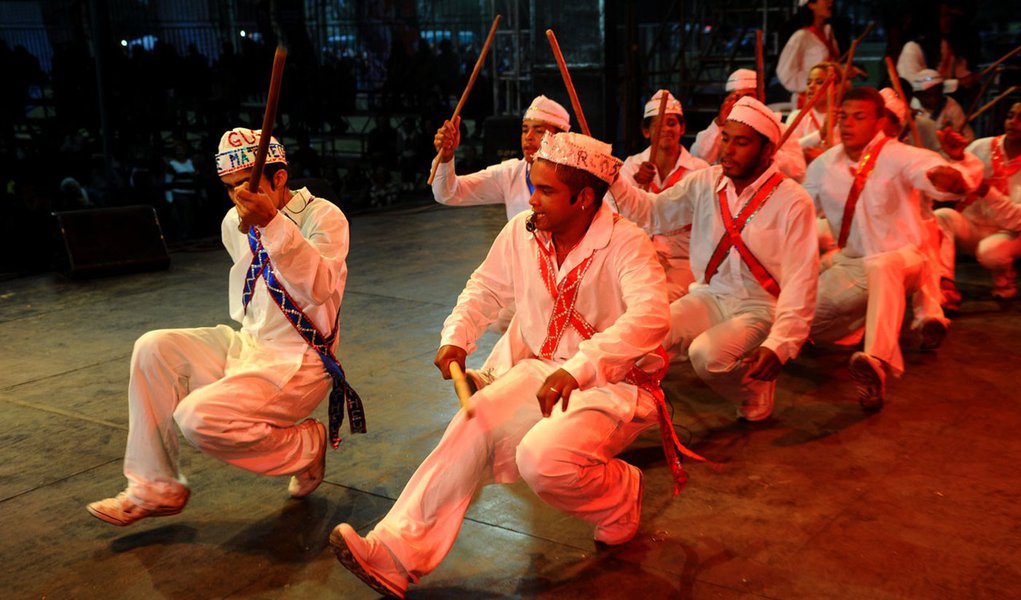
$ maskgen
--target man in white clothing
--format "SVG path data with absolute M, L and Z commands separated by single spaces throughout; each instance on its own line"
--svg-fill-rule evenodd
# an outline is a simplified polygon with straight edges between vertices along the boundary
M 839 124 L 842 143 L 825 152 L 810 165 L 804 186 L 829 223 L 839 248 L 832 258 L 832 266 L 820 274 L 816 311 L 810 336 L 816 342 L 855 344 L 864 337 L 864 351 L 851 355 L 851 373 L 858 386 L 860 403 L 868 410 L 878 410 L 884 404 L 886 369 L 899 376 L 904 367 L 898 339 L 905 310 L 905 293 L 914 292 L 924 282 L 929 266 L 924 250 L 925 236 L 916 189 L 938 198 L 951 198 L 978 184 L 980 177 L 976 171 L 977 159 L 963 154 L 963 143 L 951 152 L 962 163 L 952 165 L 934 152 L 905 145 L 885 135 L 886 113 L 884 98 L 873 88 L 857 88 L 844 95 Z M 941 314 L 917 316 L 913 327 L 922 331 L 923 337 L 937 335 L 924 330 L 933 328 L 945 331 L 947 321 Z
M 991 204 L 983 202 L 966 203 L 958 211 L 953 208 L 940 208 L 934 213 L 944 234 L 940 251 L 941 272 L 945 290 L 956 294 L 955 277 L 955 248 L 973 255 L 991 272 L 993 283 L 993 298 L 1010 299 L 1017 296 L 1016 274 L 1013 261 L 1021 254 L 1021 240 L 1016 229 L 1004 228 L 1002 218 Z M 1013 202 L 1021 204 L 1021 101 L 1012 105 L 1007 113 L 1003 135 L 979 139 L 968 146 L 967 151 L 978 157 L 983 163 L 985 180 Z
M 753 422 L 770 417 L 776 380 L 783 363 L 796 356 L 806 338 L 813 314 L 818 273 L 818 256 L 814 208 L 809 197 L 797 183 L 783 176 L 773 162 L 776 144 L 781 135 L 781 125 L 775 113 L 750 96 L 737 101 L 722 130 L 720 164 L 697 172 L 659 195 L 646 194 L 617 182 L 612 189 L 621 213 L 652 233 L 691 224 L 691 263 L 696 279 L 688 295 L 671 303 L 671 331 L 666 344 L 671 356 L 687 356 L 699 377 L 736 405 L 739 417 Z
M 223 134 L 216 159 L 219 174 L 234 205 L 222 221 L 222 240 L 234 262 L 229 275 L 229 304 L 231 317 L 242 325 L 239 332 L 227 326 L 150 331 L 137 340 L 133 349 L 129 389 L 129 430 L 124 465 L 128 488 L 116 497 L 88 504 L 91 515 L 115 525 L 127 525 L 142 518 L 180 513 L 191 493 L 179 466 L 176 422 L 185 438 L 202 451 L 235 466 L 263 475 L 293 475 L 288 490 L 293 497 L 304 497 L 316 489 L 323 479 L 327 431 L 317 420 L 298 421 L 308 416 L 330 392 L 331 378 L 337 394 L 331 394 L 330 434 L 335 445 L 344 407 L 335 403 L 346 396 L 353 430 L 365 431 L 361 403 L 346 383 L 334 354 L 338 317 L 347 275 L 348 223 L 340 208 L 301 189 L 289 191 L 284 148 L 272 138 L 257 192 L 247 191 L 261 132 L 239 127 Z
M 434 198 L 438 203 L 453 206 L 467 206 L 489 204 L 504 204 L 508 219 L 528 209 L 533 187 L 530 177 L 530 170 L 533 159 L 545 132 L 565 132 L 570 130 L 570 118 L 565 108 L 555 101 L 541 95 L 535 98 L 523 115 L 521 130 L 521 145 L 523 158 L 506 160 L 476 173 L 459 176 L 455 174 L 454 153 L 460 142 L 460 119 L 445 122 L 437 132 L 434 141 L 439 163 L 432 186 Z
M 720 157 L 722 127 L 727 120 L 730 111 L 739 99 L 746 96 L 754 97 L 757 92 L 757 72 L 747 69 L 739 69 L 730 75 L 725 85 L 725 91 L 729 93 L 721 105 L 719 113 L 706 129 L 698 133 L 690 151 L 693 155 L 711 164 L 715 164 Z M 774 163 L 783 174 L 799 182 L 804 178 L 806 167 L 805 159 L 798 138 L 790 136 L 783 146 L 778 148 L 774 156 Z
M 932 69 L 924 69 L 916 74 L 911 83 L 914 94 L 910 105 L 913 110 L 919 111 L 921 115 L 932 120 L 938 130 L 949 128 L 965 137 L 967 142 L 973 141 L 975 136 L 962 107 L 956 100 L 948 95 L 956 90 L 956 81 L 945 81 L 943 76 L 937 71 Z
M 685 125 L 682 104 L 667 90 L 659 90 L 645 105 L 642 126 L 643 136 L 650 141 L 656 128 L 661 126 L 655 165 L 651 162 L 652 146 L 625 159 L 621 172 L 621 178 L 645 189 L 658 193 L 680 182 L 682 178 L 709 166 L 706 162 L 693 156 L 680 142 L 685 130 Z M 685 226 L 676 231 L 651 236 L 661 263 L 666 271 L 669 296 L 671 301 L 687 293 L 688 288 L 694 280 L 691 270 L 689 257 L 690 235 L 690 226 Z M 664 115 L 658 115 L 663 95 L 667 96 Z
M 523 478 L 544 502 L 595 525 L 595 540 L 607 544 L 621 544 L 635 536 L 641 515 L 642 471 L 614 457 L 656 419 L 658 401 L 651 392 L 665 366 L 656 351 L 668 330 L 669 316 L 664 275 L 646 234 L 601 202 L 608 183 L 616 177 L 621 162 L 610 155 L 610 146 L 576 133 L 546 134 L 531 171 L 535 192 L 531 199 L 532 213 L 515 216 L 497 237 L 486 260 L 474 271 L 444 327 L 435 363 L 446 378 L 452 362 L 462 367 L 475 342 L 505 303 L 512 301 L 519 307 L 507 332 L 511 350 L 506 363 L 499 365 L 495 380 L 472 396 L 474 417 L 458 412 L 436 448 L 421 464 L 388 514 L 363 538 L 344 522 L 335 528 L 330 539 L 342 564 L 383 595 L 402 598 L 408 586 L 436 568 L 454 542 L 473 495 L 487 482 L 509 483 Z

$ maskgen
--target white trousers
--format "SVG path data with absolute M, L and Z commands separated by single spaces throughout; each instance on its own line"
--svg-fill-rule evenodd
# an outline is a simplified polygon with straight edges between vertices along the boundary
M 146 508 L 173 502 L 184 495 L 186 479 L 178 468 L 178 438 L 174 426 L 175 420 L 185 438 L 205 453 L 251 472 L 268 475 L 287 475 L 302 472 L 316 459 L 319 450 L 309 430 L 295 427 L 295 422 L 309 415 L 329 392 L 331 383 L 317 354 L 306 352 L 303 363 L 282 389 L 256 371 L 225 375 L 226 364 L 241 354 L 243 342 L 239 333 L 224 325 L 208 328 L 154 330 L 141 336 L 133 347 L 129 388 L 129 431 L 124 465 L 129 497 Z
M 894 374 L 900 376 L 905 366 L 898 341 L 906 306 L 906 295 L 919 289 L 927 272 L 926 257 L 918 248 L 906 247 L 901 249 L 864 258 L 848 258 L 841 252 L 834 253 L 832 266 L 820 274 L 816 308 L 810 335 L 814 341 L 825 343 L 856 343 L 864 335 L 864 352 L 887 363 Z
M 629 445 L 643 430 L 655 423 L 655 401 L 650 395 L 627 384 L 610 384 L 615 390 L 597 388 L 573 392 L 566 413 L 557 405 L 550 418 L 542 418 L 535 394 L 543 382 L 560 365 L 528 358 L 473 396 L 474 416 L 469 420 L 462 411 L 455 415 L 439 443 L 416 471 L 389 512 L 374 528 L 374 536 L 392 552 L 414 582 L 436 568 L 452 547 L 472 497 L 480 487 L 489 483 L 512 483 L 521 477 L 544 502 L 593 524 L 611 524 L 625 515 L 632 507 L 640 485 L 640 470 L 613 457 Z M 599 407 L 600 396 L 636 392 L 638 405 L 633 419 L 627 423 Z
M 691 284 L 695 281 L 695 277 L 691 271 L 689 258 L 667 257 L 660 255 L 659 260 L 665 271 L 667 279 L 668 298 L 671 302 L 686 295 Z
M 775 381 L 762 381 L 747 377 L 748 367 L 741 362 L 748 353 L 761 345 L 768 336 L 774 317 L 774 304 L 762 301 L 740 300 L 718 296 L 703 289 L 698 289 L 671 303 L 671 330 L 665 343 L 672 361 L 677 356 L 687 356 L 697 375 L 718 393 L 736 404 L 761 405 L 774 395 Z
M 1021 255 L 1021 237 L 1016 233 L 1001 230 L 995 227 L 977 224 L 961 213 L 950 208 L 942 208 L 934 212 L 944 236 L 940 249 L 940 258 L 941 276 L 955 280 L 955 251 L 959 250 L 974 256 L 982 266 L 991 271 L 994 283 L 1000 286 L 1010 284 L 1013 260 Z

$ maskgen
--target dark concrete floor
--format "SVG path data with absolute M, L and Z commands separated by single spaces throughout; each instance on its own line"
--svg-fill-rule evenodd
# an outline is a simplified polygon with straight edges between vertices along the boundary
M 625 457 L 647 471 L 643 525 L 636 540 L 620 548 L 598 550 L 590 526 L 544 506 L 525 486 L 489 487 L 477 499 L 448 560 L 408 594 L 412 598 L 1016 598 L 1021 585 L 1020 396 L 1012 369 L 1021 345 L 1021 302 L 1002 307 L 988 300 L 988 279 L 973 263 L 963 268 L 962 289 L 970 298 L 939 353 L 906 352 L 907 374 L 889 385 L 887 408 L 877 415 L 860 411 L 846 369 L 847 353 L 808 351 L 781 374 L 774 419 L 758 426 L 735 422 L 732 409 L 698 381 L 685 363 L 673 368 L 666 386 L 680 434 L 698 451 L 727 465 L 721 473 L 689 462 L 690 485 L 674 499 L 655 429 L 640 437 Z M 432 365 L 439 329 L 463 284 L 503 223 L 503 208 L 458 209 L 430 208 L 353 218 L 349 283 L 342 316 L 342 360 L 355 387 L 366 401 L 370 433 L 351 437 L 327 459 L 327 482 L 306 501 L 288 500 L 285 478 L 264 478 L 226 466 L 184 445 L 181 461 L 193 487 L 191 502 L 180 516 L 146 520 L 124 529 L 88 517 L 83 504 L 122 490 L 121 460 L 128 427 L 125 396 L 131 343 L 147 329 L 226 323 L 226 254 L 212 242 L 175 252 L 171 271 L 75 282 L 51 275 L 0 282 L 0 565 L 0 598 L 371 598 L 376 596 L 339 565 L 327 545 L 328 532 L 340 520 L 366 530 L 386 512 L 421 459 L 433 447 L 457 407 L 450 385 L 440 379 Z

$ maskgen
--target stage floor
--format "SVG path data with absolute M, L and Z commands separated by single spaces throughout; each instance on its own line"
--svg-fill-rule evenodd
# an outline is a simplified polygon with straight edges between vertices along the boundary
M 544 505 L 523 485 L 487 487 L 476 500 L 448 559 L 409 593 L 408 598 L 1003 598 L 1021 590 L 1021 440 L 1021 399 L 1014 370 L 1021 345 L 1021 302 L 1001 306 L 988 299 L 989 277 L 973 262 L 961 268 L 966 304 L 939 353 L 921 353 L 905 341 L 907 373 L 889 383 L 886 409 L 875 415 L 862 413 L 846 368 L 848 353 L 811 350 L 785 368 L 779 380 L 774 418 L 755 426 L 734 421 L 734 409 L 696 379 L 687 363 L 674 366 L 666 385 L 680 436 L 699 452 L 726 465 L 721 473 L 688 461 L 689 485 L 674 499 L 656 428 L 643 435 L 623 456 L 646 471 L 643 523 L 637 539 L 619 548 L 596 549 L 590 526 Z M 342 312 L 341 358 L 350 379 L 366 403 L 369 434 L 346 437 L 342 449 L 328 453 L 326 484 L 306 500 L 288 499 L 286 478 L 259 477 L 206 457 L 182 441 L 182 467 L 193 489 L 186 511 L 119 529 L 88 516 L 83 505 L 123 490 L 121 465 L 127 430 L 126 390 L 132 341 L 149 329 L 227 323 L 227 254 L 213 242 L 178 249 L 169 271 L 76 282 L 49 275 L 0 282 L 0 565 L 0 596 L 7 598 L 373 598 L 377 595 L 339 565 L 326 543 L 332 526 L 344 520 L 364 532 L 385 514 L 419 462 L 434 446 L 458 406 L 451 387 L 432 366 L 440 328 L 466 279 L 504 222 L 503 208 L 428 208 L 353 217 L 348 285 Z M 489 336 L 468 363 L 477 366 L 494 341 Z M 325 420 L 325 402 L 315 414 Z

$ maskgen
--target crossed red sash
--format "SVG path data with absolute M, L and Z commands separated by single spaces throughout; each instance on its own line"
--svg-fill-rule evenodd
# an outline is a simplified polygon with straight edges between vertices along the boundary
M 1016 158 L 1009 161 L 1006 159 L 1002 144 L 1004 135 L 992 138 L 991 145 L 991 154 L 992 182 L 1003 194 L 1008 194 L 1008 179 L 1021 170 L 1021 160 Z
M 858 200 L 869 177 L 875 168 L 880 152 L 891 138 L 885 136 L 873 149 L 865 153 L 861 158 L 845 204 L 837 243 L 840 248 L 844 248 L 846 245 Z
M 556 281 L 555 251 L 551 237 L 548 247 L 539 236 L 535 236 L 537 244 L 537 257 L 544 284 L 554 301 L 554 306 L 547 328 L 547 336 L 539 352 L 542 358 L 551 359 L 568 325 L 572 326 L 583 339 L 589 339 L 598 331 L 574 308 L 582 279 L 593 262 L 593 252 L 566 275 L 559 285 Z M 666 406 L 665 395 L 660 384 L 669 366 L 669 360 L 661 345 L 654 351 L 661 359 L 662 367 L 653 374 L 646 373 L 635 364 L 625 377 L 625 381 L 649 392 L 656 400 L 663 449 L 674 480 L 674 495 L 678 495 L 688 480 L 677 452 L 696 460 L 706 462 L 718 469 L 718 465 L 687 449 L 678 439 Z M 613 214 L 614 225 L 621 219 L 620 214 Z
M 752 253 L 741 237 L 741 233 L 746 225 L 762 206 L 772 195 L 785 177 L 777 171 L 760 187 L 740 211 L 736 219 L 731 214 L 725 188 L 720 189 L 718 193 L 722 219 L 725 227 L 724 233 L 708 262 L 705 271 L 706 285 L 710 282 L 732 247 L 736 249 L 750 271 L 763 288 L 775 297 L 779 297 L 780 289 L 779 285 L 757 258 Z M 722 179 L 722 175 L 717 185 Z

